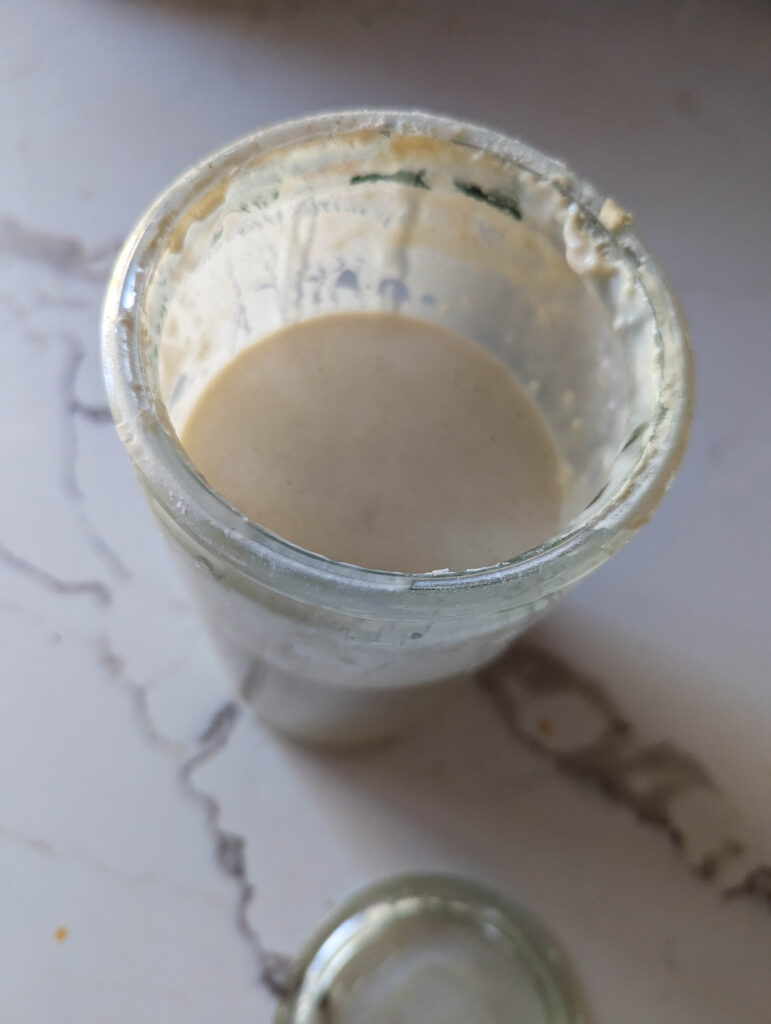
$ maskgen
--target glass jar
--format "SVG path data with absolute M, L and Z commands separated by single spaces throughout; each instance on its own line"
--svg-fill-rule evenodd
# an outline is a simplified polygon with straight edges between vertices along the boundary
M 453 876 L 416 874 L 388 879 L 352 896 L 315 932 L 292 967 L 274 1024 L 325 1024 L 340 1020 L 381 1024 L 408 1020 L 412 1024 L 494 1024 L 520 1021 L 529 1024 L 589 1024 L 584 1001 L 567 957 L 542 925 L 522 906 L 473 881 Z
M 388 734 L 422 713 L 474 669 L 492 658 L 574 584 L 616 552 L 649 517 L 680 463 L 690 416 L 692 379 L 686 328 L 661 274 L 631 229 L 629 216 L 557 162 L 516 141 L 485 129 L 426 114 L 367 111 L 314 117 L 257 132 L 212 156 L 184 175 L 153 205 L 125 243 L 107 290 L 103 322 L 103 368 L 115 421 L 143 488 L 241 692 L 268 723 L 285 732 L 316 741 L 356 741 Z M 552 430 L 567 469 L 565 528 L 542 545 L 494 566 L 417 574 L 377 571 L 335 562 L 286 541 L 242 516 L 197 473 L 177 437 L 201 390 L 240 349 L 292 322 L 327 313 L 381 310 L 422 318 L 476 341 L 496 354 L 523 382 Z

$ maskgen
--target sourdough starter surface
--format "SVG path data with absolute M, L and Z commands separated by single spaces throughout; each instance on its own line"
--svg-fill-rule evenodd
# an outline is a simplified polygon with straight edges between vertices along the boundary
M 336 560 L 376 569 L 410 572 L 480 567 L 506 559 L 543 541 L 560 528 L 562 466 L 546 422 L 515 377 L 499 360 L 476 344 L 435 325 L 390 313 L 347 313 L 320 317 L 291 325 L 243 350 L 207 385 L 182 430 L 182 444 L 206 480 L 246 516 L 293 543 Z

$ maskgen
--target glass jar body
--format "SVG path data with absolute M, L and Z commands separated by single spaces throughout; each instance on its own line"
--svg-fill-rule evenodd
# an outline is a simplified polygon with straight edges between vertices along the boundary
M 365 112 L 312 118 L 254 134 L 194 168 L 159 199 L 126 243 L 107 293 L 103 326 L 104 373 L 116 423 L 149 501 L 241 692 L 273 727 L 315 741 L 351 742 L 386 735 L 432 707 L 470 672 L 492 658 L 574 584 L 620 548 L 647 519 L 671 480 L 684 448 L 690 409 L 691 373 L 685 329 L 664 282 L 620 212 L 559 164 L 512 139 L 430 115 Z M 379 572 L 340 563 L 300 549 L 244 518 L 202 479 L 178 442 L 187 417 L 209 380 L 241 350 L 287 324 L 330 313 L 380 311 L 418 317 L 476 341 L 507 365 L 527 389 L 549 426 L 566 467 L 565 528 L 541 546 L 495 566 L 417 574 Z
M 493 658 L 552 605 L 560 592 L 519 605 L 462 617 L 446 615 L 441 593 L 433 603 L 416 603 L 415 612 L 383 613 L 375 617 L 322 606 L 309 593 L 307 602 L 278 593 L 256 580 L 243 577 L 179 530 L 155 508 L 182 577 L 186 580 L 211 637 L 246 702 L 273 728 L 295 737 L 321 743 L 356 743 L 387 736 L 439 709 L 468 679 L 473 671 Z

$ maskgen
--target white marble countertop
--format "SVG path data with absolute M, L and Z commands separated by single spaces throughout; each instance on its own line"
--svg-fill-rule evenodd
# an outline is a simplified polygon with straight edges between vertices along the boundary
M 598 1024 L 764 1024 L 771 1022 L 771 642 L 769 249 L 769 8 L 760 2 L 569 4 L 395 0 L 273 0 L 233 3 L 5 0 L 0 45 L 0 317 L 3 362 L 0 385 L 0 785 L 0 1024 L 241 1024 L 270 1021 L 283 966 L 328 909 L 358 885 L 397 870 L 445 867 L 487 880 L 533 907 L 561 938 L 577 966 Z M 497 676 L 430 725 L 388 746 L 342 755 L 312 753 L 269 736 L 235 703 L 146 511 L 104 406 L 97 349 L 99 302 L 115 247 L 153 195 L 196 158 L 256 126 L 313 110 L 371 104 L 425 107 L 496 125 L 564 158 L 636 212 L 641 233 L 670 276 L 692 326 L 699 401 L 690 449 L 677 483 L 652 522 L 632 544 L 567 599 L 532 637 L 529 667 L 556 683 L 556 734 L 535 729 L 544 696 Z M 587 730 L 593 737 L 609 723 L 622 739 L 604 765 L 560 755 Z M 522 654 L 512 680 L 528 676 Z

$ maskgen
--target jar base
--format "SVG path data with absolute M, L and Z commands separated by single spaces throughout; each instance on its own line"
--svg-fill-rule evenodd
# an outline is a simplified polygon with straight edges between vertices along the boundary
M 456 699 L 470 683 L 471 674 L 463 674 L 443 679 L 389 688 L 357 688 L 296 678 L 271 666 L 253 665 L 240 686 L 241 695 L 263 725 L 293 741 L 319 746 L 352 747 L 388 739 L 421 723 Z

